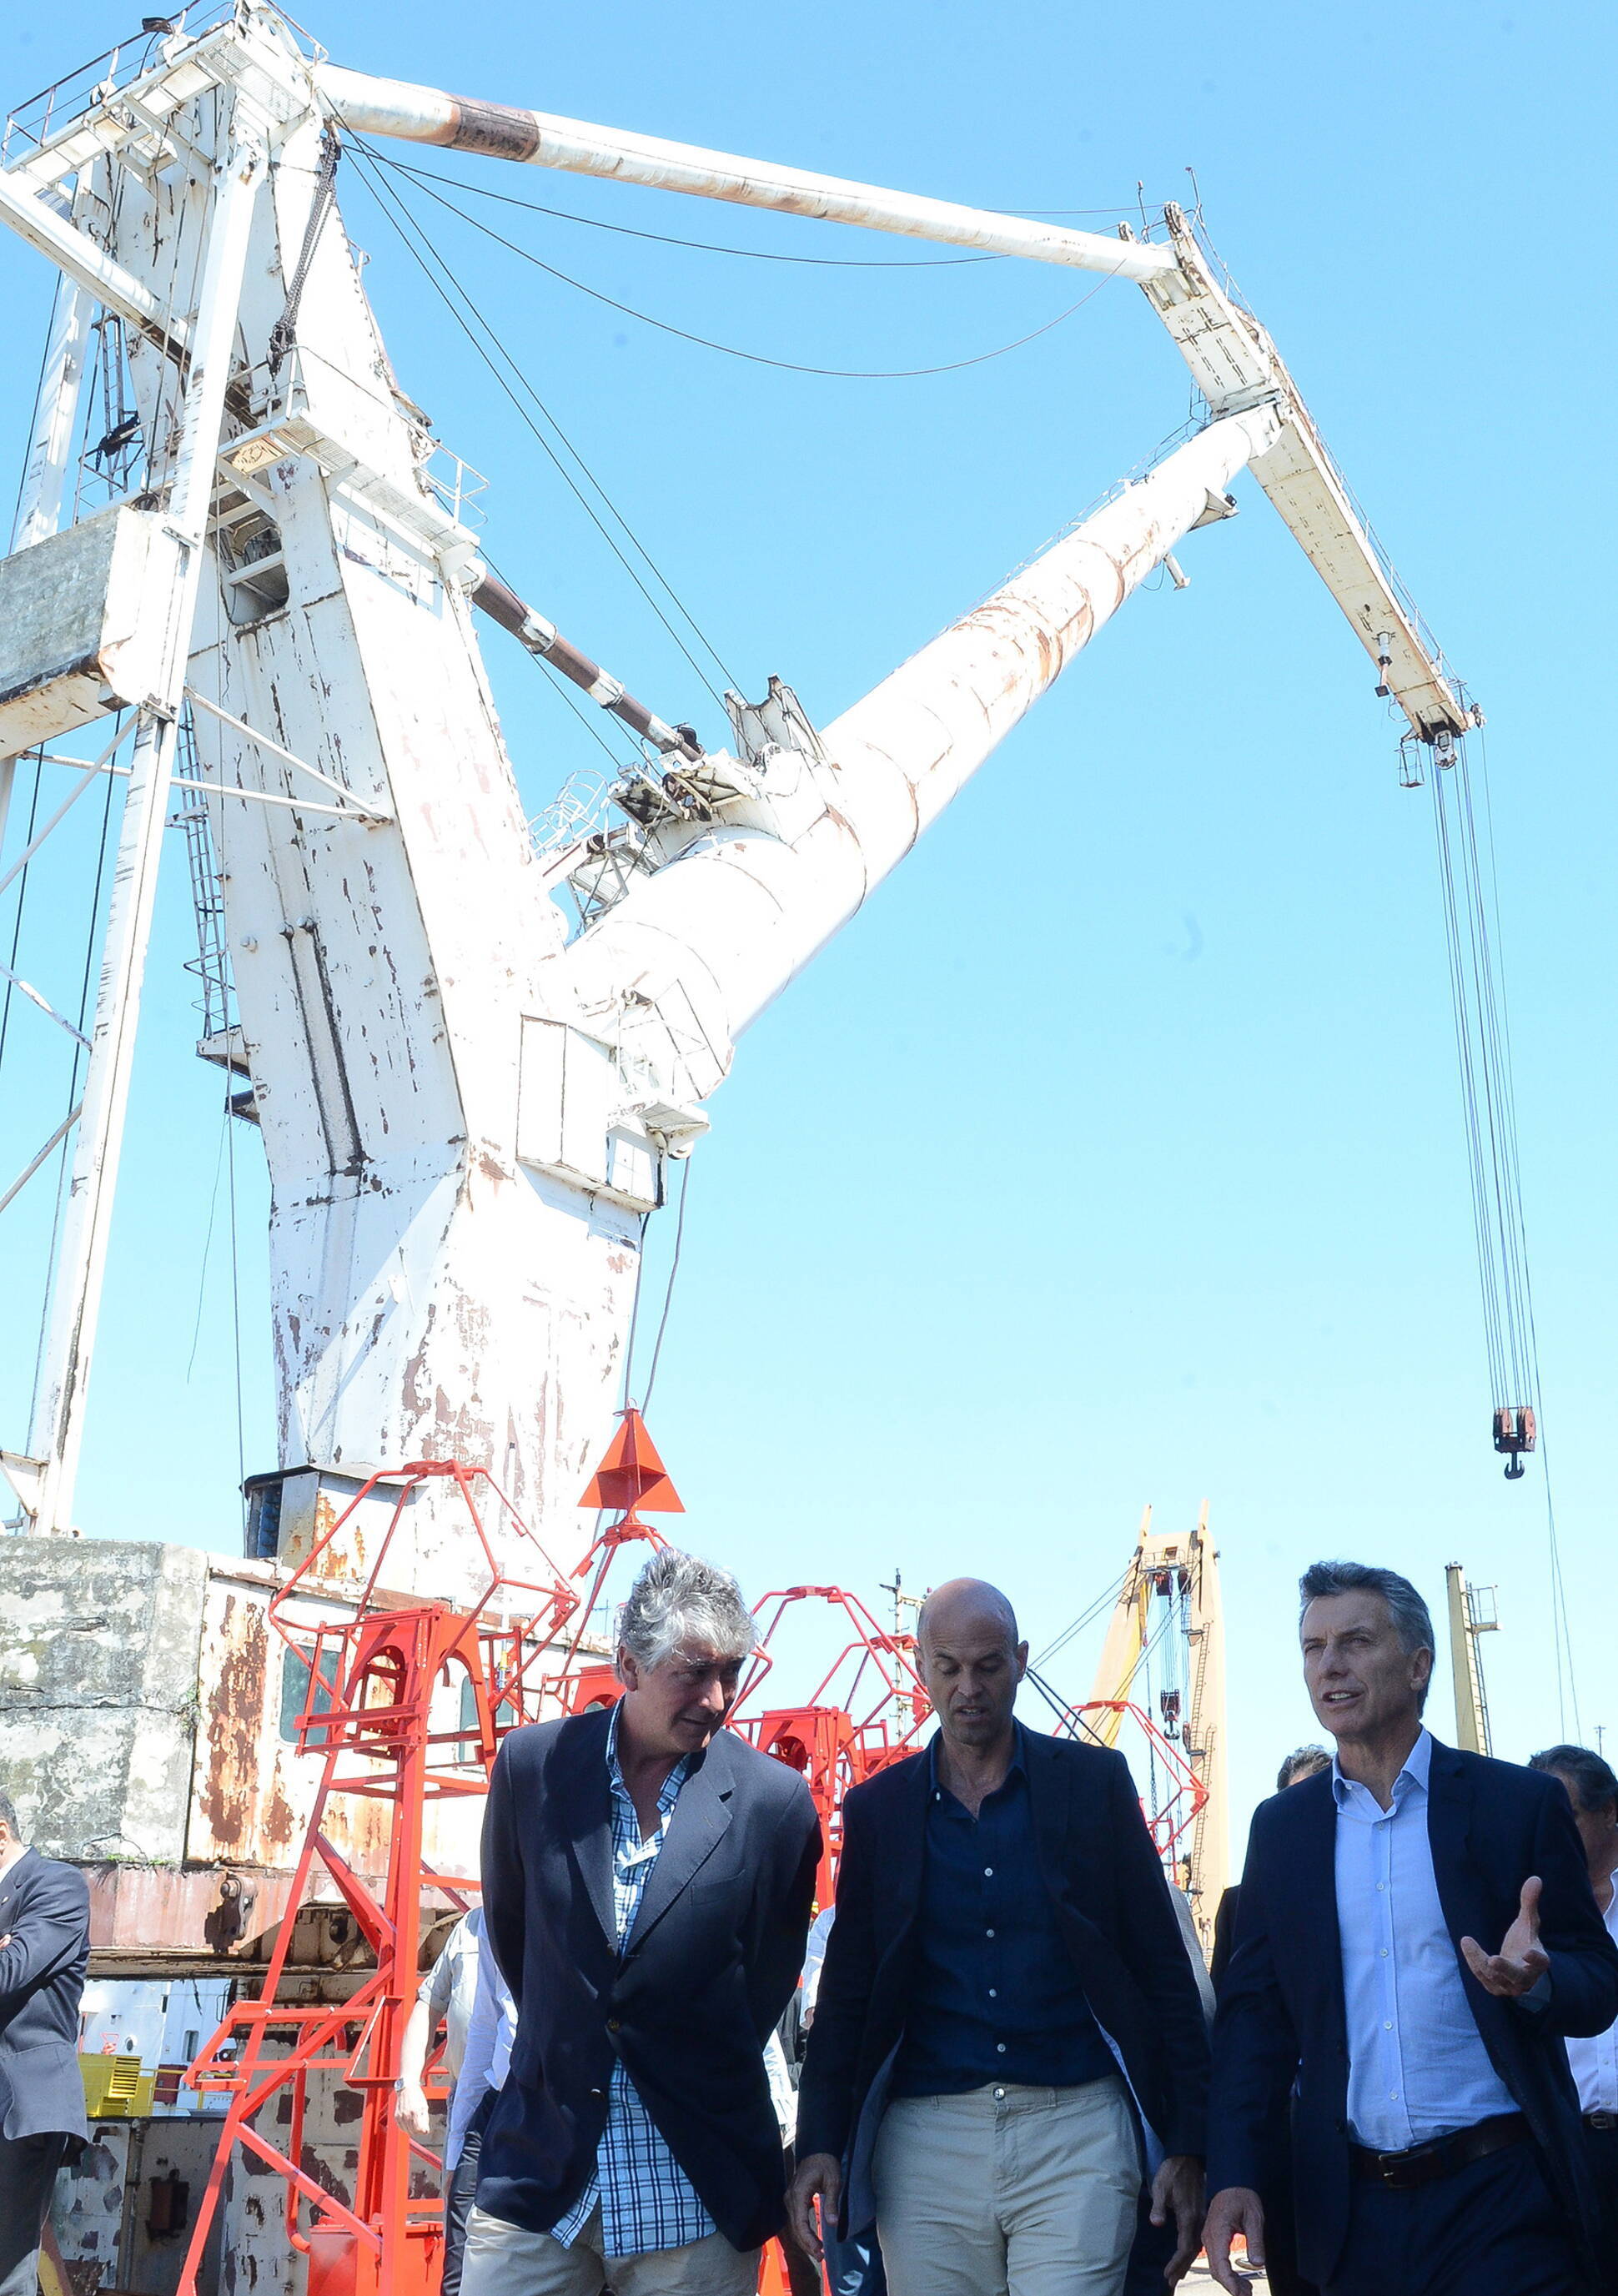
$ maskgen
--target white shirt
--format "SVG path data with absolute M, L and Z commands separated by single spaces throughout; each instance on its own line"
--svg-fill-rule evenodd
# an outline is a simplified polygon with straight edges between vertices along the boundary
M 434 2030 L 440 2017 L 446 2028 L 443 2062 L 452 2079 L 459 2078 L 478 1976 L 483 1916 L 481 1906 L 472 1908 L 454 1926 L 434 1965 L 419 1985 L 416 2000 L 431 2007 Z
M 1367 1786 L 1343 1777 L 1335 1759 L 1331 1775 L 1336 1805 L 1335 1882 L 1349 2057 L 1348 2108 L 1351 2134 L 1359 2144 L 1380 2151 L 1400 2151 L 1518 2108 L 1488 2055 L 1465 1992 L 1459 1961 L 1440 1901 L 1428 1835 L 1428 1782 L 1433 1741 L 1424 1728 L 1393 1785 L 1392 1806 L 1384 1812 Z
M 1581 2112 L 1618 2112 L 1618 2022 L 1594 2038 L 1569 2038 L 1565 2043 L 1569 2062 L 1579 2092 Z M 1618 1941 L 1618 1878 L 1615 1882 L 1613 1898 L 1605 1910 L 1604 1920 L 1610 1934 Z
M 515 2004 L 491 1951 L 478 1956 L 475 1989 L 465 2034 L 464 2054 L 451 2101 L 443 2160 L 445 2172 L 452 2172 L 463 2152 L 466 2128 L 487 2093 L 505 2087 L 517 2021 Z

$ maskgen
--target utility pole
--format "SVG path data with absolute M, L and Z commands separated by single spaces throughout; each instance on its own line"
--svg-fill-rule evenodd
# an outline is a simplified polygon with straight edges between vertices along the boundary
M 1472 1587 L 1466 1581 L 1463 1564 L 1453 1562 L 1446 1568 L 1450 1643 L 1458 1742 L 1462 1749 L 1488 1756 L 1492 1751 L 1485 1688 L 1477 1637 L 1484 1632 L 1499 1630 L 1497 1588 Z

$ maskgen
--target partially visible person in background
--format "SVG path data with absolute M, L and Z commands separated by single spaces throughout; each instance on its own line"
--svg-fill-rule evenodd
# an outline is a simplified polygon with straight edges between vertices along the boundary
M 1211 1979 L 1217 1995 L 1233 1948 L 1242 1888 L 1239 1882 L 1226 1888 L 1217 1909 L 1211 1965 Z M 1277 1791 L 1282 1792 L 1291 1786 L 1331 1767 L 1333 1757 L 1328 1750 L 1312 1743 L 1296 1749 L 1284 1759 L 1277 1772 Z
M 450 2078 L 450 2130 L 443 2148 L 443 2296 L 460 2296 L 461 2251 L 466 2244 L 466 2221 L 477 2180 L 477 2137 L 473 2137 L 468 2172 L 473 2182 L 460 2210 L 455 2203 L 455 2170 L 461 2157 L 472 2108 L 481 2103 L 485 2087 L 480 2082 L 461 2120 L 461 2142 L 454 2147 L 456 2100 L 459 2096 L 480 1976 L 491 1957 L 482 1952 L 482 1906 L 472 1906 L 443 1941 L 443 1950 L 422 1980 L 399 2050 L 399 2122 L 415 2138 L 427 2136 L 429 2106 L 422 2079 L 433 2037 L 443 2024 L 443 2068 Z M 504 2048 L 509 2061 L 513 2047 L 508 2038 Z
M 875 2225 L 862 2236 L 843 2238 L 832 2226 L 824 2232 L 825 2272 L 831 2296 L 887 2296 L 887 2281 Z M 812 2024 L 827 1944 L 835 1916 L 834 1904 L 819 1911 L 809 1931 L 799 2002 L 799 2019 L 805 2039 Z
M 1618 2022 L 1594 2038 L 1570 2038 L 1566 2044 L 1569 2064 L 1579 2092 L 1586 2151 L 1600 2210 L 1598 2261 L 1606 2291 L 1618 2291 Z M 1560 1743 L 1533 1756 L 1528 1767 L 1556 1776 L 1567 1791 L 1586 1856 L 1587 1868 L 1596 1902 L 1610 1934 L 1618 1940 L 1618 1775 L 1600 1754 L 1579 1746 Z
M 39 2246 L 58 2170 L 86 2135 L 85 2098 L 78 2056 L 80 2001 L 88 1956 L 89 1906 L 86 1882 L 78 1868 L 41 1856 L 25 1842 L 13 1801 L 0 1790 L 0 2296 L 37 2296 Z

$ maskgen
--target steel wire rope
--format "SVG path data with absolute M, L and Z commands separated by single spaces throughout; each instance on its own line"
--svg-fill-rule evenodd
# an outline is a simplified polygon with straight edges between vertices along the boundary
M 1128 257 L 1121 253 L 1118 265 L 1068 308 L 1038 327 L 1004 344 L 960 360 L 901 370 L 848 370 L 774 357 L 703 336 L 639 309 L 584 283 L 512 241 L 429 188 L 426 195 L 475 230 L 554 279 L 615 311 L 691 344 L 752 364 L 823 379 L 875 381 L 914 380 L 956 373 L 994 361 L 1046 335 L 1084 308 L 1121 270 Z
M 204 1308 L 207 1275 L 218 1209 L 218 1201 L 226 1152 L 226 1131 L 230 1120 L 229 1092 L 227 1084 L 222 1112 L 222 1124 L 216 1153 L 216 1167 L 210 1193 L 209 1215 L 205 1231 L 199 1277 L 198 1299 L 192 1341 L 185 1382 L 189 1385 L 193 1373 Z
M 1573 1710 L 1575 1734 L 1581 1732 L 1577 1682 L 1556 1517 L 1548 1438 L 1545 1429 L 1532 1275 L 1526 1250 L 1526 1223 L 1522 1201 L 1515 1098 L 1515 1078 L 1503 936 L 1500 930 L 1499 893 L 1486 730 L 1479 729 L 1480 775 L 1483 790 L 1484 847 L 1489 860 L 1489 893 L 1493 910 L 1499 981 L 1499 1030 L 1507 1091 L 1506 1103 L 1515 1197 L 1515 1219 L 1523 1251 L 1522 1270 L 1532 1403 L 1535 1409 L 1547 1513 L 1548 1548 L 1552 1595 L 1553 1638 L 1556 1652 L 1559 1728 L 1565 1728 L 1562 1674 L 1565 1659 L 1567 1695 Z
M 1548 1454 L 1527 1247 L 1503 954 L 1499 955 L 1499 884 L 1486 745 L 1480 743 L 1484 789 L 1483 831 L 1480 840 L 1465 739 L 1451 767 L 1433 764 L 1433 800 L 1458 1049 L 1473 1195 L 1476 1248 L 1493 1405 L 1498 1408 L 1532 1406 L 1544 1480 L 1548 1569 L 1560 1728 L 1565 1730 L 1569 1702 L 1577 1731 L 1580 1710 Z M 1463 939 L 1455 880 L 1458 850 L 1467 923 Z
M 366 144 L 371 157 L 383 166 L 423 183 L 441 183 L 489 201 L 606 232 L 688 250 L 803 266 L 873 269 L 957 267 L 961 265 L 1010 261 L 1009 256 L 996 251 L 943 257 L 855 258 L 790 254 L 776 250 L 734 246 L 631 227 L 498 192 L 492 187 L 405 163 Z M 1126 201 L 1106 206 L 1072 209 L 984 209 L 989 214 L 1048 218 L 1117 215 Z
M 1009 259 L 1001 254 L 987 253 L 940 258 L 857 258 L 799 255 L 710 242 L 617 224 L 498 192 L 491 187 L 409 165 L 378 151 L 367 143 L 365 147 L 372 160 L 423 184 L 443 184 L 483 199 L 605 232 L 678 248 L 738 258 L 806 266 L 875 269 L 949 267 Z
M 1118 1595 L 1129 1575 L 1128 1565 L 1084 1612 L 1039 1652 L 1036 1663 L 1041 1668 L 1075 1636 L 1116 1603 Z
M 683 1171 L 673 1251 L 642 1408 L 649 1409 L 679 1267 L 685 1227 L 692 1158 L 688 1154 L 683 1160 Z
M 9 975 L 15 972 L 20 948 L 23 917 L 32 861 L 24 864 L 18 879 L 18 889 L 7 965 L 8 978 L 0 996 L 0 1068 L 4 1065 L 9 1032 L 13 984 Z M 43 745 L 33 750 L 34 776 L 24 846 L 32 845 L 43 777 Z
M 361 167 L 361 175 L 378 199 L 385 217 L 541 447 L 634 583 L 712 699 L 722 705 L 723 698 L 702 668 L 522 400 L 410 235 L 416 233 L 443 270 L 449 271 L 429 235 L 380 176 Z M 733 687 L 740 683 L 710 641 L 537 391 L 451 273 L 449 283 L 540 414 L 554 432 L 699 641 Z
M 36 1349 L 35 1393 L 38 1394 L 47 1335 L 48 1308 L 55 1275 L 63 1212 L 70 1177 L 72 1137 L 70 1127 L 63 1134 L 57 1160 L 57 1182 L 46 1253 L 41 1319 Z M 91 983 L 94 970 L 102 887 L 105 879 L 114 777 L 108 774 L 95 872 L 86 918 L 85 956 L 81 977 L 77 1029 L 82 1040 L 89 1013 Z M 65 1109 L 70 1111 L 78 1103 L 80 1064 L 86 1055 L 83 1042 L 75 1044 Z

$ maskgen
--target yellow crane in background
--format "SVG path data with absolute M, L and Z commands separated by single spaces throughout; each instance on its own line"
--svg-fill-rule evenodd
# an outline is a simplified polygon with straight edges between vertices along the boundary
M 1450 1635 L 1458 1746 L 1485 1756 L 1491 1753 L 1491 1738 L 1485 1686 L 1477 1636 L 1499 1628 L 1497 1588 L 1472 1587 L 1465 1578 L 1464 1565 L 1454 1562 L 1446 1567 Z
M 1211 1949 L 1214 1918 L 1229 1878 L 1224 1632 L 1218 1568 L 1204 1500 L 1192 1531 L 1154 1532 L 1150 1504 L 1143 1510 L 1135 1552 L 1121 1585 L 1088 1702 L 1073 1711 L 1073 1725 L 1096 1742 L 1115 1748 L 1132 1723 L 1128 1750 L 1138 1781 L 1145 1767 L 1143 1806 L 1170 1879 L 1187 1892 L 1205 1954 Z

